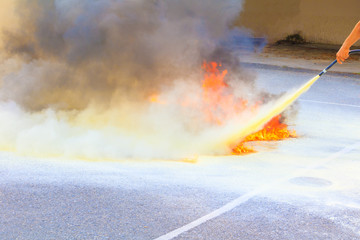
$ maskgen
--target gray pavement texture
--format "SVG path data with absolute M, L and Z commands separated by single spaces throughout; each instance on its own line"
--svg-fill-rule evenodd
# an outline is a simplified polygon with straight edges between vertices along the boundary
M 146 190 L 86 186 L 73 184 L 60 185 L 54 184 L 10 184 L 0 186 L 2 211 L 0 220 L 1 226 L 0 239 L 151 239 L 163 233 L 162 229 L 169 229 L 173 226 L 186 224 L 190 220 L 200 217 L 230 199 L 223 196 L 221 202 L 215 194 L 206 192 L 202 190 L 175 186 L 170 189 L 162 188 L 154 189 L 150 187 Z
M 353 144 L 359 142 L 360 130 L 360 80 L 358 75 L 334 74 L 330 73 L 321 78 L 297 103 L 288 119 L 289 126 L 297 131 L 299 138 L 278 142 L 263 143 L 256 146 L 258 153 L 245 156 L 200 156 L 197 164 L 172 161 L 149 161 L 89 162 L 67 159 L 36 159 L 18 156 L 11 153 L 0 153 L 0 239 L 150 239 L 154 239 L 183 226 L 223 206 L 229 202 L 248 193 L 255 192 L 254 196 L 227 212 L 179 235 L 175 239 L 307 239 L 331 240 L 336 239 L 353 240 L 360 239 L 360 148 Z M 313 71 L 286 69 L 276 66 L 249 64 L 258 76 L 257 87 L 276 94 L 287 91 L 298 86 L 314 76 Z M 348 151 L 338 152 L 350 146 L 355 146 Z M 265 184 L 270 188 L 260 191 Z
M 208 222 L 203 226 L 194 229 L 175 239 L 252 239 L 257 240 L 268 239 L 270 240 L 283 239 L 293 240 L 302 239 L 359 239 L 359 235 L 353 233 L 347 229 L 340 226 L 330 219 L 318 215 L 306 210 L 306 206 L 295 206 L 291 204 L 276 202 L 266 199 L 255 198 L 245 203 L 229 213 Z M 352 217 L 360 218 L 359 212 L 351 213 L 344 211 L 337 213 L 343 217 L 349 215 Z M 234 229 L 231 231 L 228 229 Z

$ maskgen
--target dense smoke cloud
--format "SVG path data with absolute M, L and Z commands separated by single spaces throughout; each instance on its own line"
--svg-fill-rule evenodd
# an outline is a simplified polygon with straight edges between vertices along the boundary
M 210 0 L 135 0 L 106 0 L 96 1 L 74 0 L 17 0 L 17 11 L 20 17 L 20 26 L 17 30 L 7 29 L 5 33 L 5 48 L 9 56 L 19 55 L 25 64 L 10 77 L 4 77 L 0 95 L 0 99 L 11 99 L 31 110 L 39 110 L 50 106 L 62 109 L 83 109 L 91 103 L 108 105 L 116 94 L 137 100 L 160 86 L 169 85 L 175 80 L 187 78 L 191 75 L 198 73 L 203 61 L 215 57 L 217 61 L 222 55 L 224 61 L 232 62 L 236 59 L 229 49 L 225 50 L 221 43 L 228 42 L 235 36 L 242 34 L 236 29 L 231 28 L 232 22 L 239 14 L 241 7 L 241 1 L 229 0 L 224 1 Z
M 10 27 L 3 32 L 2 62 L 0 69 L 0 150 L 9 150 L 28 155 L 44 157 L 53 156 L 77 157 L 91 159 L 152 158 L 179 158 L 202 154 L 230 153 L 230 147 L 227 141 L 219 142 L 218 138 L 224 139 L 235 129 L 246 127 L 256 113 L 253 107 L 264 96 L 253 88 L 255 77 L 240 67 L 237 48 L 250 45 L 249 34 L 231 25 L 241 11 L 241 1 L 236 0 L 69 0 L 14 0 L 19 21 L 18 28 Z M 204 79 L 203 63 L 213 61 L 222 63 L 218 73 L 223 75 L 228 69 L 225 86 L 217 92 L 212 100 L 205 94 L 201 84 Z

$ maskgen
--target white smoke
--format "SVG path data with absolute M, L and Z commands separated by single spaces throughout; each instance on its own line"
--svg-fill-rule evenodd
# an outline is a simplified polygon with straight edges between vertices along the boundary
M 215 149 L 206 149 L 202 144 L 204 138 L 214 137 L 223 126 L 215 126 L 204 121 L 201 99 L 202 64 L 204 60 L 220 61 L 229 69 L 228 82 L 234 89 L 235 96 L 255 101 L 258 96 L 252 87 L 254 77 L 240 67 L 237 54 L 232 45 L 234 37 L 245 34 L 240 30 L 232 26 L 241 9 L 241 1 L 192 0 L 107 0 L 97 1 L 71 0 L 28 1 L 16 0 L 20 27 L 8 29 L 4 32 L 2 51 L 6 53 L 1 67 L 0 110 L 1 149 L 39 156 L 65 156 L 92 159 L 147 158 L 179 158 L 198 154 L 223 153 L 229 150 L 226 145 Z M 149 102 L 149 97 L 155 94 L 167 104 Z M 185 99 L 190 102 L 191 107 L 185 107 L 180 103 Z M 244 121 L 250 117 L 246 110 L 242 115 Z

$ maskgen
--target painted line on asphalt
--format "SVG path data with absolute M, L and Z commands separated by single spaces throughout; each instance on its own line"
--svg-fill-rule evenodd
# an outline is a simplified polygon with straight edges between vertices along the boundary
M 351 107 L 360 108 L 360 105 L 346 104 L 339 103 L 329 102 L 319 101 L 313 100 L 299 99 L 298 101 L 304 102 L 308 102 L 322 104 L 334 105 L 341 106 Z
M 280 184 L 305 173 L 310 169 L 316 168 L 321 166 L 334 160 L 350 152 L 355 149 L 360 148 L 360 141 L 344 148 L 328 157 L 321 160 L 309 166 L 305 169 L 300 170 L 293 173 L 285 177 L 271 183 L 249 192 L 241 196 L 221 207 L 208 214 L 166 234 L 159 237 L 153 240 L 170 240 L 178 236 L 183 233 L 188 231 L 200 225 L 221 215 L 232 210 L 233 209 L 246 202 L 257 195 L 273 188 Z

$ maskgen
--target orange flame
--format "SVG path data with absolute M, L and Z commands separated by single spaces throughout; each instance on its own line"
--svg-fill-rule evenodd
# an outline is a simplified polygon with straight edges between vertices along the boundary
M 258 108 L 258 104 L 249 105 L 248 101 L 234 96 L 230 87 L 224 80 L 228 73 L 227 69 L 221 70 L 222 65 L 215 62 L 204 62 L 202 67 L 204 71 L 204 79 L 202 83 L 203 96 L 202 97 L 202 107 L 190 101 L 186 102 L 186 95 L 179 104 L 183 107 L 191 107 L 200 109 L 204 114 L 206 121 L 220 125 L 227 121 L 233 116 L 240 113 L 246 109 L 250 109 L 254 111 Z M 263 141 L 276 141 L 296 137 L 296 132 L 288 130 L 286 124 L 282 122 L 282 117 L 279 115 L 270 120 L 260 131 L 251 134 L 241 141 L 237 146 L 232 149 L 232 153 L 236 155 L 242 155 L 257 152 L 248 146 L 246 146 L 248 142 Z M 159 94 L 154 94 L 149 97 L 150 102 L 161 104 L 166 104 L 166 102 L 160 98 Z
M 204 62 L 203 67 L 205 71 L 203 86 L 204 95 L 203 96 L 204 101 L 207 105 L 206 113 L 207 119 L 218 124 L 222 123 L 229 117 L 231 113 L 238 113 L 249 107 L 246 100 L 235 98 L 231 93 L 229 87 L 224 80 L 228 72 L 226 69 L 221 71 L 217 68 L 222 66 L 215 62 L 208 63 Z M 278 115 L 266 124 L 263 129 L 246 137 L 245 139 L 232 150 L 234 154 L 245 154 L 257 152 L 249 147 L 245 146 L 247 142 L 260 141 L 273 141 L 296 137 L 296 131 L 289 131 L 286 124 L 282 123 L 281 115 Z M 251 107 L 256 109 L 257 105 Z
M 289 130 L 287 129 L 287 125 L 281 122 L 281 115 L 278 115 L 271 120 L 265 125 L 263 129 L 248 136 L 242 141 L 234 148 L 232 149 L 233 153 L 233 154 L 238 155 L 252 153 L 257 152 L 249 147 L 245 147 L 247 142 L 262 141 L 274 141 L 283 140 L 289 138 L 295 138 L 297 133 L 293 130 Z
M 226 69 L 221 71 L 217 68 L 222 66 L 214 61 L 209 63 L 205 62 L 203 64 L 203 68 L 205 72 L 204 78 L 202 85 L 203 89 L 203 100 L 205 105 L 205 109 L 204 109 L 207 121 L 214 122 L 220 125 L 226 120 L 230 118 L 233 115 L 242 111 L 247 107 L 248 103 L 247 101 L 239 98 L 235 98 L 231 92 L 229 86 L 224 80 L 228 72 Z
M 283 140 L 283 139 L 296 137 L 296 132 L 293 130 L 291 131 L 287 129 L 287 125 L 281 122 L 281 115 L 277 115 L 279 116 L 276 116 L 265 125 L 263 129 L 257 132 L 246 137 L 244 141 L 248 142 L 253 141 L 270 141 Z

